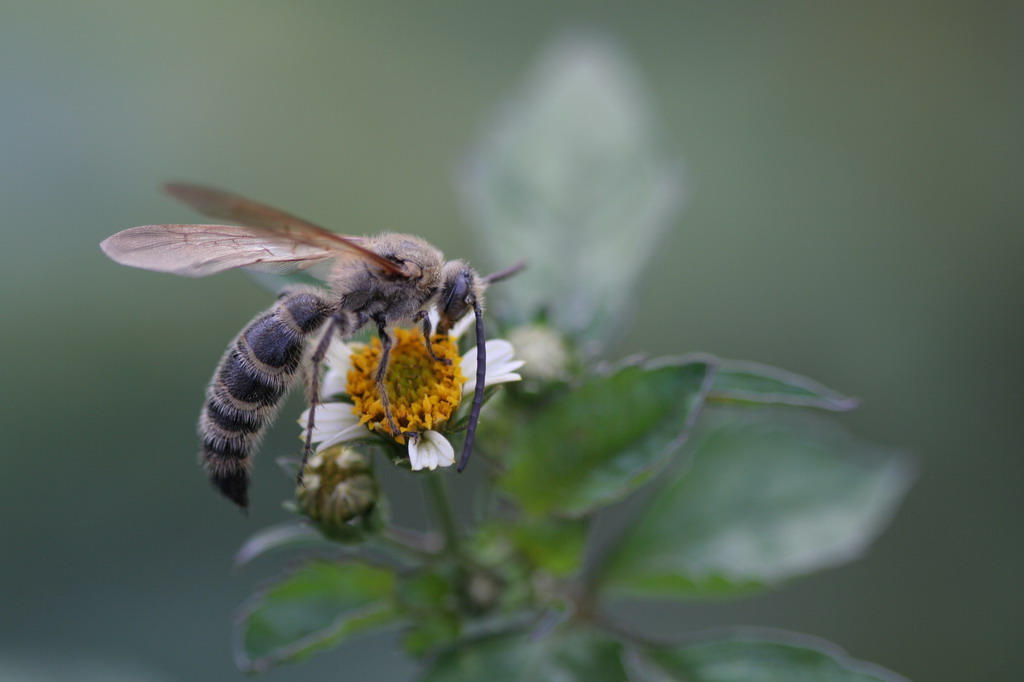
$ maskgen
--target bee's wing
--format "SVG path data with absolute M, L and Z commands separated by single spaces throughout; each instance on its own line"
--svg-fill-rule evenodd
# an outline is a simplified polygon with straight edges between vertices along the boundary
M 101 243 L 101 248 L 112 260 L 125 265 L 192 277 L 198 277 L 240 267 L 283 274 L 298 271 L 346 254 L 294 240 L 287 234 L 226 225 L 195 225 L 168 224 L 134 227 L 115 234 Z
M 266 233 L 289 239 L 296 243 L 327 250 L 346 251 L 367 261 L 394 275 L 404 275 L 405 271 L 401 267 L 360 245 L 359 238 L 343 236 L 280 210 L 225 191 L 200 185 L 181 183 L 168 183 L 164 188 L 170 195 L 205 215 L 238 223 Z

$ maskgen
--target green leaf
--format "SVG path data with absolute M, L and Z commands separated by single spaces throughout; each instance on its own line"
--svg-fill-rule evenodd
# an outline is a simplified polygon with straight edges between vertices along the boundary
M 514 295 L 503 300 L 503 310 L 520 323 L 533 319 L 537 312 L 545 309 L 552 326 L 582 341 L 587 353 L 605 344 L 634 303 L 633 289 L 664 236 L 672 226 L 684 195 L 680 168 L 664 151 L 647 91 L 625 56 L 614 44 L 596 34 L 575 34 L 563 37 L 546 52 L 522 88 L 511 97 L 463 167 L 460 185 L 462 199 L 491 252 L 491 267 L 502 268 L 519 259 L 529 263 L 530 274 L 516 279 Z
M 769 585 L 857 558 L 883 529 L 912 479 L 905 459 L 856 442 L 839 429 L 811 415 L 791 413 L 753 413 L 742 410 L 706 412 L 710 422 L 689 450 L 690 466 L 656 495 L 602 568 L 603 585 L 616 592 L 654 598 L 729 595 Z
M 476 529 L 463 545 L 473 569 L 459 577 L 462 588 L 459 595 L 465 608 L 478 613 L 515 612 L 535 607 L 535 586 L 531 584 L 533 577 L 533 566 L 524 560 L 523 554 L 511 538 L 513 523 L 509 521 L 493 521 Z
M 840 412 L 848 411 L 857 407 L 858 401 L 822 385 L 806 377 L 773 367 L 745 361 L 723 360 L 719 366 L 712 391 L 708 398 L 709 402 L 716 402 L 737 404 L 780 405 L 815 408 Z
M 740 632 L 718 640 L 668 647 L 637 647 L 641 660 L 650 667 L 641 677 L 646 680 L 685 680 L 689 682 L 907 682 L 903 677 L 874 665 L 851 659 L 839 648 L 829 643 L 789 633 L 752 631 L 748 633 Z
M 582 558 L 588 526 L 587 521 L 582 519 L 526 519 L 510 528 L 510 535 L 517 548 L 535 565 L 555 576 L 565 576 L 575 572 L 579 568 Z
M 453 596 L 451 580 L 437 573 L 427 572 L 404 577 L 398 588 L 397 597 L 399 602 L 404 609 L 416 612 L 423 612 L 432 611 L 444 607 L 446 603 L 450 603 Z
M 358 563 L 338 563 L 318 560 L 307 563 L 298 570 L 249 600 L 243 607 L 236 624 L 235 647 L 237 665 L 243 670 L 251 672 L 263 671 L 277 663 L 298 660 L 316 651 L 335 646 L 354 636 L 391 623 L 398 618 L 393 602 L 395 577 L 391 570 Z
M 431 614 L 427 614 L 415 621 L 403 635 L 402 640 L 405 651 L 414 656 L 421 656 L 438 647 L 449 644 L 457 639 L 461 631 L 462 625 L 461 620 L 456 613 L 449 611 L 439 611 Z
M 410 654 L 419 656 L 434 648 L 449 644 L 457 638 L 461 631 L 461 619 L 454 609 L 457 603 L 457 596 L 452 592 L 456 581 L 439 573 L 425 572 L 404 577 L 398 587 L 397 598 L 399 606 L 406 618 L 411 624 L 403 635 L 404 648 Z
M 684 360 L 625 366 L 611 373 L 588 377 L 582 384 L 554 399 L 541 413 L 510 435 L 503 454 L 509 467 L 498 482 L 530 515 L 578 517 L 618 500 L 644 483 L 660 470 L 683 443 L 711 385 L 713 367 L 709 362 Z
M 441 654 L 422 678 L 423 682 L 478 682 L 483 679 L 492 682 L 575 682 L 582 680 L 589 682 L 629 682 L 621 657 L 624 648 L 620 642 L 600 632 L 576 629 L 557 633 L 547 638 L 535 640 L 524 634 L 504 634 L 468 641 Z
M 324 546 L 328 544 L 318 530 L 307 524 L 288 523 L 270 527 L 259 531 L 250 537 L 235 555 L 234 563 L 237 568 L 245 565 L 254 559 L 268 552 L 279 549 L 313 546 Z

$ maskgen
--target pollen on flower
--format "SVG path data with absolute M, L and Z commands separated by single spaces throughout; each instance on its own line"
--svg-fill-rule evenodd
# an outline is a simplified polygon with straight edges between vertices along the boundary
M 447 422 L 459 405 L 465 378 L 461 371 L 458 350 L 454 340 L 446 335 L 434 335 L 431 340 L 434 353 L 437 357 L 450 360 L 447 364 L 431 357 L 420 332 L 398 328 L 394 330 L 395 335 L 385 379 L 385 383 L 393 419 L 401 432 L 420 432 L 435 429 Z M 381 397 L 376 385 L 375 376 L 381 354 L 381 345 L 378 338 L 351 355 L 351 367 L 348 373 L 346 391 L 354 404 L 353 411 L 367 427 L 385 434 L 390 433 Z M 404 438 L 398 435 L 397 442 L 404 442 Z

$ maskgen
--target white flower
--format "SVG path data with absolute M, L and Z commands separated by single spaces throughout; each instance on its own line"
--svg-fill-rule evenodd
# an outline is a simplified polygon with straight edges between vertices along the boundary
M 317 404 L 312 439 L 318 453 L 333 445 L 369 436 L 369 429 L 354 412 L 352 402 L 336 401 Z M 441 432 L 434 430 L 425 430 L 417 436 L 407 437 L 410 464 L 413 470 L 430 469 L 451 466 L 455 460 L 453 446 Z M 365 349 L 365 344 L 349 344 L 336 340 L 330 344 L 325 357 L 327 368 L 322 383 L 321 394 L 325 401 L 347 393 L 348 374 L 352 366 L 352 355 Z M 525 361 L 515 359 L 515 350 L 511 343 L 499 338 L 486 341 L 485 386 L 520 380 L 521 376 L 516 371 Z M 461 358 L 460 367 L 462 373 L 467 379 L 462 388 L 463 396 L 471 394 L 476 386 L 477 349 L 473 347 Z M 455 340 L 471 326 L 475 318 L 470 314 L 458 322 L 449 335 Z M 307 408 L 299 419 L 304 438 L 306 423 L 310 412 Z M 432 309 L 431 318 L 436 328 L 437 314 Z
M 413 471 L 424 469 L 434 470 L 435 468 L 451 466 L 455 461 L 453 445 L 438 431 L 428 430 L 416 437 L 410 438 L 408 451 L 411 467 Z

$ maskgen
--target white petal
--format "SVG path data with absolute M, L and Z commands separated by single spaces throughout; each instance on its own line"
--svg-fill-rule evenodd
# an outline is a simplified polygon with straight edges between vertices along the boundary
M 429 430 L 422 433 L 419 438 L 410 438 L 408 450 L 412 470 L 428 469 L 433 470 L 438 467 L 444 467 L 451 466 L 455 462 L 453 446 L 443 435 L 435 431 Z
M 347 381 L 348 369 L 338 371 L 332 366 L 325 374 L 321 386 L 321 398 L 327 400 L 346 393 L 347 387 Z
M 492 376 L 488 375 L 485 379 L 485 387 L 497 385 L 503 383 L 522 381 L 522 377 L 519 373 L 510 372 Z M 472 392 L 475 388 L 475 379 L 473 385 L 470 389 L 465 389 L 464 393 Z
M 351 368 L 351 356 L 361 344 L 348 344 L 336 339 L 330 345 L 325 357 L 325 362 L 328 368 L 321 383 L 321 398 L 327 400 L 346 392 L 348 372 Z
M 352 404 L 336 402 L 319 404 L 316 408 L 315 422 L 312 434 L 312 442 L 317 445 L 317 451 L 321 451 L 333 445 L 367 435 L 366 428 L 359 423 L 359 417 L 352 412 Z M 303 437 L 309 414 L 309 408 L 302 413 L 298 422 L 303 429 Z
M 368 434 L 368 428 L 357 422 L 351 426 L 336 432 L 328 437 L 317 445 L 316 450 L 319 452 L 338 444 L 357 439 L 366 437 Z M 316 441 L 314 436 L 314 443 Z
M 514 372 L 523 365 L 524 361 L 514 359 L 515 351 L 511 343 L 501 339 L 494 339 L 486 342 L 485 387 L 502 383 L 521 380 L 521 376 Z M 477 349 L 473 347 L 462 357 L 461 368 L 464 376 L 469 377 L 463 387 L 464 395 L 472 392 L 476 386 Z
M 502 339 L 492 339 L 485 343 L 488 359 L 488 366 L 494 362 L 505 362 L 512 361 L 515 354 L 515 349 L 511 343 Z
M 335 338 L 329 346 L 325 356 L 325 363 L 332 369 L 347 372 L 351 365 L 351 355 L 359 344 L 349 344 Z
M 334 426 L 342 426 L 346 425 L 352 421 L 358 419 L 352 411 L 352 404 L 341 402 L 329 402 L 316 405 L 316 419 L 317 427 L 325 426 L 329 425 Z M 310 410 L 308 408 L 300 415 L 299 424 L 304 426 L 308 418 Z

